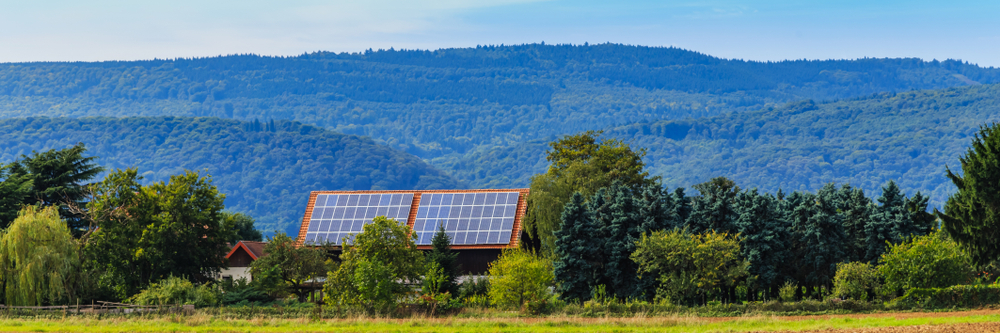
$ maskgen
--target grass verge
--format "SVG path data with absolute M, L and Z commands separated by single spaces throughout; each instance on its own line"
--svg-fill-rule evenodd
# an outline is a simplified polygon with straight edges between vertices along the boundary
M 416 318 L 398 319 L 371 318 L 327 319 L 321 320 L 268 318 L 246 319 L 220 319 L 210 315 L 198 314 L 191 316 L 174 315 L 153 317 L 116 317 L 100 319 L 92 317 L 68 317 L 60 319 L 0 319 L 0 331 L 7 332 L 738 332 L 761 331 L 795 331 L 833 329 L 973 323 L 1000 322 L 1000 311 L 986 314 L 982 312 L 898 316 L 887 315 L 869 316 L 842 316 L 793 319 L 775 316 L 760 316 L 733 318 L 709 318 L 688 316 L 609 318 L 553 317 L 529 318 Z

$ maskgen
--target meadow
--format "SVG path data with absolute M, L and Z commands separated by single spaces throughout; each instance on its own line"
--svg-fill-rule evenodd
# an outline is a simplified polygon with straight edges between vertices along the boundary
M 797 316 L 754 315 L 741 317 L 701 317 L 690 315 L 651 317 L 644 316 L 591 318 L 566 316 L 526 317 L 519 316 L 483 318 L 455 316 L 440 318 L 418 316 L 404 319 L 362 317 L 337 319 L 277 318 L 228 319 L 200 312 L 193 315 L 105 316 L 69 316 L 61 318 L 0 318 L 0 331 L 7 332 L 747 332 L 859 330 L 884 332 L 887 327 L 889 332 L 928 331 L 1000 331 L 1000 309 L 979 309 L 981 310 L 946 312 L 922 312 Z

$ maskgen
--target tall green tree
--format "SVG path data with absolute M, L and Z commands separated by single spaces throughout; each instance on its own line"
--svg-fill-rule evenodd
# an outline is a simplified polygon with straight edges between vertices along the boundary
M 232 237 L 227 241 L 231 244 L 235 244 L 242 240 L 249 241 L 263 241 L 263 235 L 261 231 L 255 228 L 255 220 L 250 216 L 243 213 L 236 213 L 225 211 L 223 211 L 221 215 L 224 220 L 222 224 L 233 226 L 233 230 Z
M 860 259 L 864 262 L 876 263 L 885 251 L 888 243 L 897 244 L 910 237 L 922 235 L 927 232 L 910 217 L 914 214 L 906 207 L 909 201 L 894 182 L 890 180 L 882 189 L 882 195 L 876 199 L 881 205 L 872 208 L 872 215 L 865 228 L 866 239 L 865 246 L 865 255 Z
M 599 275 L 601 263 L 601 245 L 597 242 L 603 239 L 600 234 L 601 228 L 594 220 L 592 215 L 587 209 L 583 195 L 577 191 L 563 210 L 561 228 L 555 232 L 556 240 L 555 260 L 553 264 L 555 281 L 557 281 L 561 299 L 571 301 L 585 301 L 590 299 L 592 289 L 599 280 Z
M 3 167 L 6 172 L 0 172 L 0 176 L 5 184 L 0 185 L 0 189 L 10 194 L 4 201 L 8 201 L 21 196 L 21 204 L 27 205 L 50 206 L 60 207 L 60 214 L 71 229 L 79 234 L 88 226 L 80 214 L 67 209 L 67 205 L 84 206 L 85 183 L 103 172 L 104 168 L 94 164 L 96 157 L 83 157 L 86 147 L 81 142 L 72 147 L 60 150 L 53 149 L 39 153 L 33 151 L 31 155 L 21 155 L 21 159 Z M 9 217 L 12 213 L 8 210 L 0 213 L 0 218 Z M 11 220 L 0 220 L 1 227 Z M 24 190 L 26 186 L 31 186 L 25 195 Z
M 947 174 L 957 188 L 957 192 L 949 197 L 944 208 L 946 212 L 937 214 L 942 220 L 943 229 L 965 250 L 971 255 L 975 264 L 982 265 L 1000 259 L 1000 236 L 1000 174 L 1000 131 L 1000 124 L 982 125 L 965 154 L 960 158 L 962 175 L 956 174 L 948 167 Z
M 823 286 L 831 287 L 832 279 L 836 272 L 836 265 L 847 260 L 844 244 L 849 244 L 847 236 L 843 229 L 842 216 L 838 214 L 835 203 L 836 197 L 836 190 L 831 182 L 815 193 L 803 195 L 799 203 L 794 209 L 792 215 L 792 238 L 793 242 L 792 257 L 792 264 L 796 269 L 795 278 L 803 285 L 813 290 L 818 287 Z
M 790 237 L 791 227 L 786 218 L 780 213 L 779 200 L 770 194 L 761 194 L 755 188 L 740 193 L 735 200 L 735 206 L 738 216 L 734 222 L 735 229 L 742 238 L 741 246 L 742 256 L 748 263 L 748 270 L 749 276 L 753 277 L 753 283 L 748 286 L 752 289 L 750 295 L 754 295 L 758 290 L 774 297 L 781 282 L 781 268 L 787 263 L 789 255 L 788 241 Z
M 865 226 L 869 225 L 872 215 L 873 202 L 870 198 L 866 197 L 862 189 L 845 184 L 838 191 L 838 199 L 837 203 L 838 209 L 843 218 L 842 222 L 849 241 L 850 242 L 844 245 L 849 261 L 861 261 L 866 258 L 868 237 Z
M 460 273 L 457 261 L 458 253 L 452 250 L 450 239 L 445 231 L 444 224 L 439 224 L 438 230 L 431 239 L 432 249 L 426 256 L 426 262 L 436 262 L 443 276 L 443 280 L 437 286 L 440 290 L 435 290 L 434 293 L 439 293 L 448 292 L 452 295 L 458 295 L 458 286 L 456 280 Z
M 416 234 L 409 231 L 406 226 L 380 215 L 369 224 L 364 225 L 362 232 L 354 236 L 353 243 L 345 242 L 340 264 L 337 269 L 329 273 L 324 288 L 327 304 L 333 304 L 359 307 L 370 312 L 384 313 L 393 311 L 410 290 L 409 285 L 418 283 L 424 271 L 425 256 L 416 247 Z
M 0 165 L 0 230 L 5 229 L 10 223 L 16 219 L 22 206 L 31 192 L 33 182 L 30 176 L 14 170 L 20 166 L 14 162 L 14 164 Z
M 552 143 L 546 157 L 551 164 L 546 173 L 533 176 L 531 182 L 531 194 L 528 198 L 528 211 L 524 219 L 524 228 L 531 237 L 539 240 L 541 244 L 541 253 L 546 256 L 552 255 L 555 247 L 555 239 L 554 232 L 560 227 L 562 210 L 575 192 L 580 192 L 586 197 L 593 195 L 599 189 L 618 183 L 635 189 L 655 184 L 659 177 L 651 177 L 644 169 L 645 165 L 642 159 L 646 152 L 645 149 L 633 150 L 625 142 L 614 139 L 600 139 L 601 131 L 589 131 L 578 134 L 566 136 Z
M 630 257 L 635 250 L 638 242 L 644 233 L 642 229 L 642 219 L 637 215 L 639 206 L 631 189 L 621 186 L 613 186 L 608 191 L 610 195 L 608 199 L 610 214 L 604 215 L 604 226 L 605 230 L 602 234 L 607 237 L 605 242 L 603 254 L 606 258 L 603 270 L 611 293 L 620 299 L 642 296 L 637 273 L 639 267 Z
M 274 296 L 281 296 L 289 294 L 295 294 L 301 302 L 305 302 L 308 295 L 313 289 L 307 286 L 308 281 L 326 275 L 330 268 L 327 264 L 326 251 L 322 248 L 316 248 L 301 246 L 296 246 L 296 240 L 281 232 L 280 232 L 269 238 L 264 250 L 266 255 L 251 263 L 251 273 L 254 277 L 255 281 L 260 280 L 268 292 Z
M 42 208 L 35 206 L 25 206 L 9 228 L 0 232 L 0 286 L 6 305 L 27 306 L 58 304 L 73 296 L 73 284 L 72 277 L 79 268 L 79 255 L 77 243 L 64 222 L 60 218 L 57 208 L 53 206 Z
M 737 213 L 734 209 L 734 202 L 741 189 L 733 181 L 723 177 L 717 177 L 706 182 L 692 186 L 702 194 L 694 199 L 692 205 L 692 211 L 687 221 L 687 225 L 692 233 L 703 233 L 713 230 L 720 232 L 729 232 L 734 230 L 733 222 L 737 219 Z
M 93 199 L 87 205 L 89 217 L 100 228 L 88 236 L 85 247 L 89 266 L 102 272 L 102 283 L 114 290 L 116 296 L 123 299 L 136 293 L 151 283 L 170 276 L 182 276 L 197 282 L 211 279 L 227 264 L 222 254 L 228 249 L 227 243 L 233 236 L 233 226 L 227 225 L 222 213 L 224 196 L 211 184 L 211 178 L 191 171 L 171 177 L 169 182 L 160 182 L 147 186 L 140 186 L 137 169 L 113 171 L 102 181 L 93 186 Z

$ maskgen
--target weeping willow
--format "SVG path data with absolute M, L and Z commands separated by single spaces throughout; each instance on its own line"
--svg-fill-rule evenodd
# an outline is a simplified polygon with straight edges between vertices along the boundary
M 79 261 L 79 256 L 76 247 L 76 242 L 65 223 L 60 218 L 56 207 L 39 208 L 34 206 L 27 206 L 19 212 L 18 216 L 5 231 L 0 231 L 0 284 L 3 288 L 3 295 L 7 305 L 27 306 L 59 303 L 66 293 L 68 278 L 76 268 Z

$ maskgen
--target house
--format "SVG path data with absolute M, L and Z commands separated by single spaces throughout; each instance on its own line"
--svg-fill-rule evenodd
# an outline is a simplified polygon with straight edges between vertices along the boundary
M 526 211 L 526 200 L 530 189 L 480 189 L 476 190 L 356 191 L 315 191 L 311 192 L 297 239 L 297 245 L 329 245 L 338 250 L 345 236 L 348 241 L 376 216 L 385 216 L 406 224 L 417 236 L 417 249 L 432 250 L 431 239 L 442 225 L 451 240 L 451 248 L 458 253 L 457 261 L 464 274 L 481 275 L 487 271 L 489 263 L 497 259 L 504 249 L 518 247 L 521 239 L 521 222 Z
M 244 278 L 249 282 L 253 279 L 250 273 L 250 264 L 254 261 L 266 255 L 264 248 L 267 242 L 245 241 L 239 241 L 228 253 L 225 257 L 228 261 L 228 268 L 221 270 L 221 279 L 236 280 Z

